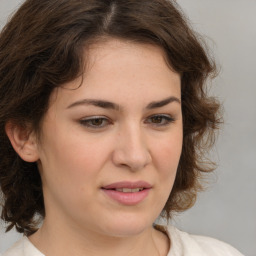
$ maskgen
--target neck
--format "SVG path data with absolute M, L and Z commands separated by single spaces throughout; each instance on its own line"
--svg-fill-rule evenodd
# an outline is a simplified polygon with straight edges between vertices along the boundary
M 169 239 L 161 232 L 156 230 L 152 227 L 148 227 L 139 234 L 122 237 L 118 236 L 109 236 L 102 234 L 100 234 L 90 230 L 82 230 L 78 227 L 64 227 L 60 225 L 48 225 L 47 221 L 45 221 L 41 228 L 33 235 L 29 239 L 42 253 L 48 256 L 67 256 L 71 255 L 80 256 L 84 255 L 93 256 L 103 255 L 106 256 L 118 256 L 122 255 L 133 256 L 139 256 L 143 255 L 154 256 L 166 256 L 169 249 Z

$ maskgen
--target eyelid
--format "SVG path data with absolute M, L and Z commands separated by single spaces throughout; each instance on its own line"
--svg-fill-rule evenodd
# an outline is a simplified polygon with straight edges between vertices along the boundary
M 144 123 L 148 123 L 154 126 L 158 127 L 162 127 L 167 126 L 174 122 L 176 120 L 172 115 L 168 114 L 155 114 L 150 116 L 145 120 L 146 122 Z M 151 119 L 155 117 L 157 118 L 161 118 L 166 121 L 164 122 L 166 123 L 159 123 L 149 122 L 147 121 Z
M 91 116 L 89 117 L 83 118 L 79 120 L 79 123 L 85 127 L 93 129 L 103 129 L 107 127 L 107 126 L 111 124 L 111 122 L 108 117 L 102 116 Z M 102 125 L 95 125 L 89 123 L 94 121 L 96 120 L 101 120 L 106 123 Z
M 79 120 L 79 123 L 86 128 L 93 130 L 98 130 L 106 128 L 113 123 L 108 117 L 104 116 L 88 116 L 90 117 L 83 118 Z M 175 121 L 175 119 L 172 115 L 168 114 L 154 114 L 152 115 L 151 115 L 145 119 L 144 123 L 152 126 L 161 128 L 162 127 L 166 127 L 168 126 Z M 101 121 L 101 123 L 95 124 L 93 124 L 93 121 Z M 154 123 L 153 118 L 160 119 L 156 121 L 158 122 L 155 122 Z

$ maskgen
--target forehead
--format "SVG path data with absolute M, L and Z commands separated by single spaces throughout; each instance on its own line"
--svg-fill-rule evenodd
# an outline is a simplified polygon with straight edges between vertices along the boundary
M 127 41 L 116 39 L 110 39 L 106 41 L 101 43 L 92 44 L 89 48 L 85 50 L 85 58 L 87 65 L 87 73 L 92 69 L 97 72 L 98 68 L 101 72 L 105 71 L 113 74 L 122 73 L 133 72 L 133 74 L 140 74 L 149 69 L 155 70 L 154 75 L 155 75 L 161 71 L 166 73 L 175 72 L 169 64 L 165 53 L 163 49 L 157 45 L 141 43 L 131 41 Z M 178 73 L 176 77 L 179 77 Z
M 147 100 L 147 95 L 152 102 L 152 97 L 161 98 L 171 96 L 180 97 L 180 75 L 173 71 L 167 63 L 164 52 L 160 47 L 148 44 L 135 43 L 113 39 L 100 43 L 94 44 L 84 50 L 84 57 L 86 65 L 83 75 L 77 79 L 62 86 L 58 91 L 58 95 L 61 94 L 63 102 L 69 102 L 78 98 L 88 97 L 92 99 L 102 98 L 112 101 L 123 101 L 125 99 L 132 101 L 138 100 L 142 101 Z

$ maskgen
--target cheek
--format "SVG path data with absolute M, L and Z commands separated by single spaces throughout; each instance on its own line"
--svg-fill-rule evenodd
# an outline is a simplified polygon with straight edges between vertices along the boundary
M 159 199 L 154 201 L 154 209 L 163 209 L 165 204 L 168 199 L 174 184 L 175 179 L 177 171 L 178 163 L 179 163 L 182 145 L 182 136 L 177 132 L 176 136 L 170 137 L 167 141 L 167 139 L 161 141 L 162 143 L 158 142 L 157 147 L 154 148 L 154 165 L 157 171 L 158 179 L 157 185 L 158 189 L 157 197 Z M 156 213 L 159 214 L 159 212 Z
M 47 133 L 48 135 L 43 146 L 43 158 L 45 163 L 52 166 L 49 168 L 60 169 L 57 167 L 61 167 L 62 172 L 81 172 L 93 170 L 100 164 L 100 159 L 104 159 L 104 153 L 106 150 L 103 143 L 96 142 L 89 137 L 84 135 L 83 133 L 77 133 L 71 129 L 64 131 L 58 129 L 58 134 L 49 132 Z
M 164 140 L 162 143 L 158 143 L 154 150 L 154 154 L 155 164 L 156 165 L 158 170 L 162 173 L 162 177 L 164 178 L 172 176 L 176 174 L 177 169 L 180 158 L 182 147 L 182 136 L 178 133 L 177 136 L 169 138 L 168 140 Z
M 99 172 L 103 163 L 103 149 L 98 148 L 97 150 L 96 146 L 84 141 L 80 135 L 79 139 L 75 136 L 71 136 L 62 137 L 60 134 L 55 137 L 54 143 L 45 144 L 44 153 L 41 161 L 42 163 L 42 170 L 41 170 L 45 196 L 50 200 L 54 200 L 60 202 L 64 205 L 68 203 L 75 206 L 81 203 L 81 197 L 85 200 L 89 197 L 93 197 L 96 188 L 89 185 L 93 184 L 97 184 L 97 180 Z

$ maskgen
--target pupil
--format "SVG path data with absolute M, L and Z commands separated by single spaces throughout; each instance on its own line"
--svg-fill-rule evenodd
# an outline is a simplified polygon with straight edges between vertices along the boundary
M 152 121 L 154 122 L 152 123 L 161 123 L 162 119 L 161 117 L 153 117 Z
M 98 126 L 102 124 L 102 119 L 95 119 L 92 121 L 93 125 L 94 125 Z

